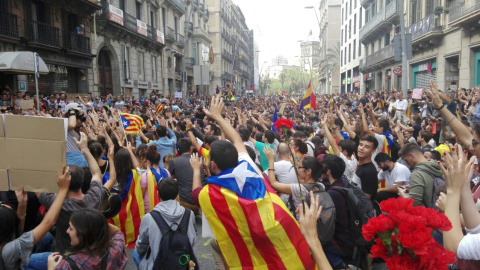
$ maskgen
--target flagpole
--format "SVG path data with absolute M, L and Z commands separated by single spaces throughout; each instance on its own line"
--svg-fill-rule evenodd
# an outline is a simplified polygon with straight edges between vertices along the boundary
M 126 142 L 126 147 L 128 144 L 128 142 L 125 130 L 122 119 L 122 115 L 121 115 L 120 111 L 118 111 L 119 117 L 120 115 L 120 120 L 123 132 L 124 132 L 124 134 Z

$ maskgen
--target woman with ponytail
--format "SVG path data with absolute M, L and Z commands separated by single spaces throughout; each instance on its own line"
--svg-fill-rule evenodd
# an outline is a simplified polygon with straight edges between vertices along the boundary
M 156 197 L 155 194 L 150 195 L 146 190 L 153 190 L 153 186 L 149 188 L 149 185 L 153 185 L 155 183 L 159 183 L 163 179 L 170 177 L 170 173 L 166 170 L 159 167 L 159 164 L 161 157 L 155 145 L 151 145 L 146 149 L 146 153 L 145 155 L 146 161 L 148 168 L 146 172 L 141 176 L 141 186 L 144 199 L 145 213 L 149 213 L 150 205 L 155 206 L 153 203 L 153 199 Z

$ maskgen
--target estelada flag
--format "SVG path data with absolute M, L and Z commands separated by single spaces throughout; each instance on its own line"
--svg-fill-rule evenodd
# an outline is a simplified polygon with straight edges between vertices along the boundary
M 125 192 L 121 195 L 122 201 L 122 207 L 118 215 L 112 218 L 109 222 L 115 225 L 121 230 L 125 237 L 125 241 L 127 248 L 134 248 L 136 240 L 139 234 L 140 225 L 141 221 L 145 214 L 144 198 L 141 186 L 141 177 L 136 170 L 132 170 L 132 173 L 129 175 L 128 180 L 123 190 Z M 147 179 L 147 186 L 149 197 L 149 212 L 153 211 L 155 205 L 159 203 L 157 186 L 157 182 L 152 179 Z M 105 184 L 109 177 L 109 173 L 104 175 L 103 183 Z
M 236 167 L 225 170 L 219 174 L 208 178 L 206 186 L 200 191 L 199 202 L 218 243 L 229 269 L 309 269 L 316 266 L 310 255 L 309 248 L 299 229 L 299 225 L 276 193 L 255 170 L 247 161 L 243 160 Z
M 160 103 L 156 108 L 156 113 L 158 114 L 162 114 L 164 111 L 164 104 Z
M 214 62 L 213 48 L 211 47 L 210 46 L 209 56 L 209 60 L 210 64 L 213 64 Z
M 141 116 L 125 113 L 121 113 L 121 118 L 122 124 L 126 134 L 137 134 L 140 130 L 141 128 L 144 124 L 143 118 L 139 117 Z

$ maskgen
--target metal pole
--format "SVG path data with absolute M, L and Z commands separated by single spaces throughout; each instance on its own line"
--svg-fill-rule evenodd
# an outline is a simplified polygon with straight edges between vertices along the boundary
M 39 62 L 38 55 L 35 51 L 33 54 L 34 58 L 34 65 L 35 75 L 34 73 L 35 81 L 36 95 L 37 109 L 37 113 L 39 113 L 40 112 L 39 97 L 38 83 L 39 71 Z
M 404 8 L 404 1 L 402 0 L 398 0 L 399 5 L 400 23 L 401 40 L 402 46 L 402 90 L 404 98 L 407 97 L 407 84 L 408 84 L 407 80 L 408 66 L 407 53 L 406 48 L 407 50 L 407 45 L 405 35 L 405 29 Z

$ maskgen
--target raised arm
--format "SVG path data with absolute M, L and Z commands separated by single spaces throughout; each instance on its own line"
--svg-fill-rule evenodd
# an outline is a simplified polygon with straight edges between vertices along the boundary
M 368 127 L 368 126 L 365 114 L 363 110 L 363 105 L 362 107 L 360 104 L 359 109 L 361 113 L 362 122 L 363 130 L 364 134 L 369 134 L 374 135 L 374 134 Z
M 340 107 L 340 112 L 339 116 L 342 121 L 344 122 L 344 127 L 347 132 L 348 133 L 350 138 L 353 139 L 357 136 L 355 132 L 351 129 L 350 122 L 349 120 L 348 122 L 346 115 L 345 115 L 343 110 L 345 105 L 342 104 Z
M 34 244 L 37 244 L 40 240 L 51 228 L 55 224 L 62 207 L 65 199 L 67 195 L 70 183 L 71 178 L 68 167 L 63 167 L 61 171 L 59 171 L 57 178 L 57 184 L 59 188 L 57 195 L 42 221 L 38 226 L 33 229 L 34 239 Z
M 431 90 L 425 90 L 426 94 L 431 97 L 435 109 L 442 108 L 439 110 L 443 117 L 456 135 L 460 143 L 467 149 L 474 149 L 471 145 L 472 140 L 473 136 L 463 123 L 457 119 L 443 104 L 438 92 L 437 85 L 430 79 L 430 86 Z
M 133 167 L 136 169 L 140 167 L 140 165 L 134 153 L 133 154 L 132 146 L 130 142 L 127 143 L 127 148 L 128 152 L 129 152 Z
M 247 152 L 246 148 L 240 136 L 234 128 L 223 118 L 221 114 L 224 108 L 224 104 L 222 98 L 213 96 L 211 102 L 210 109 L 204 109 L 205 114 L 216 121 L 225 133 L 227 139 L 229 139 L 234 145 L 239 153 L 242 152 Z
M 340 152 L 338 147 L 335 142 L 334 138 L 329 129 L 329 127 L 326 119 L 327 117 L 326 115 L 323 122 L 322 120 L 322 123 L 324 130 L 325 135 L 327 138 L 329 144 L 332 148 L 333 151 L 336 156 L 340 156 Z
M 193 153 L 191 156 L 190 160 L 190 164 L 193 170 L 193 176 L 192 187 L 192 191 L 193 191 L 198 188 L 200 188 L 202 187 L 201 178 L 201 169 L 203 165 L 203 158 L 199 157 L 197 153 Z
M 267 158 L 269 163 L 268 170 L 268 177 L 270 181 L 271 186 L 277 191 L 282 193 L 291 195 L 292 191 L 291 190 L 291 185 L 289 184 L 285 184 L 277 182 L 276 179 L 274 168 L 274 150 L 269 147 L 264 147 L 263 151 L 264 151 L 265 155 Z
M 108 189 L 110 191 L 114 186 L 116 182 L 116 173 L 114 159 L 114 146 L 110 146 L 112 147 L 109 147 L 107 156 L 109 160 L 109 178 L 105 184 L 104 183 L 104 187 Z
M 74 138 L 77 145 L 87 160 L 88 166 L 92 174 L 92 181 L 96 181 L 100 182 L 102 178 L 102 176 L 100 168 L 97 162 L 90 152 L 88 148 L 87 139 L 87 135 L 86 137 L 85 133 L 81 132 L 80 135 L 80 141 L 79 141 L 75 138 Z

